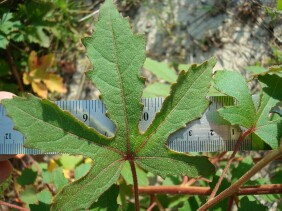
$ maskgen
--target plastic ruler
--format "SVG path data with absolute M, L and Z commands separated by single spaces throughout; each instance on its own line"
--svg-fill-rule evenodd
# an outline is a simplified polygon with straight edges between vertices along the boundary
M 219 117 L 216 111 L 224 105 L 230 105 L 234 104 L 233 99 L 228 97 L 210 97 L 210 105 L 201 118 L 188 123 L 186 127 L 179 130 L 170 136 L 167 142 L 167 146 L 171 149 L 180 152 L 207 152 L 232 151 L 241 132 L 240 128 L 232 126 L 227 123 L 219 125 L 213 123 L 213 120 Z M 114 136 L 115 130 L 115 125 L 105 116 L 106 110 L 105 105 L 99 100 L 78 100 L 74 101 L 57 101 L 55 102 L 61 109 L 66 110 L 73 114 L 75 117 L 89 126 L 94 128 L 101 133 L 107 136 Z M 6 116 L 5 109 L 0 105 L 0 154 L 42 154 L 39 150 L 24 148 L 23 145 L 25 138 L 20 132 L 13 130 L 13 123 L 11 119 Z M 161 109 L 163 98 L 150 98 L 146 99 L 141 99 L 144 105 L 144 109 L 140 119 L 139 128 L 141 131 L 145 131 L 152 121 L 157 112 Z M 252 137 L 247 137 L 242 144 L 240 150 L 252 150 Z

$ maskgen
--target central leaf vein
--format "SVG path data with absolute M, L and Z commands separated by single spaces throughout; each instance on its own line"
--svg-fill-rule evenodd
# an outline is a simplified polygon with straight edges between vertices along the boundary
M 130 142 L 129 135 L 130 133 L 128 123 L 126 108 L 126 104 L 123 92 L 123 86 L 121 74 L 118 64 L 117 49 L 117 45 L 116 40 L 112 23 L 112 21 L 109 24 L 109 25 L 111 29 L 112 35 L 112 39 L 114 47 L 114 55 L 116 70 L 118 75 L 120 87 L 120 94 L 122 99 L 123 107 L 124 118 L 126 129 L 126 140 L 127 150 L 127 154 L 129 154 L 130 148 Z M 112 19 L 111 14 L 111 13 L 109 10 L 108 14 L 110 18 L 111 19 Z

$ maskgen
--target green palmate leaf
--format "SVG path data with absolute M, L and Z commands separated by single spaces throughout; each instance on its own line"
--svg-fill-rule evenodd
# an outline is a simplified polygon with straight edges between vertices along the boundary
M 239 105 L 233 106 L 228 106 L 219 110 L 220 115 L 229 122 L 233 125 L 239 125 L 249 129 L 254 128 L 254 134 L 258 136 L 262 140 L 273 148 L 277 148 L 279 145 L 279 141 L 282 135 L 282 123 L 281 118 L 277 118 L 271 121 L 268 117 L 270 112 L 271 108 L 275 106 L 278 102 L 282 100 L 282 78 L 277 75 L 271 75 L 259 76 L 259 80 L 262 86 L 262 91 L 258 108 L 256 108 L 249 90 L 243 76 L 237 72 L 225 71 L 218 71 L 215 76 L 214 80 L 216 85 L 216 88 L 223 93 L 233 97 L 239 102 Z
M 94 65 L 94 71 L 87 71 L 87 75 L 94 83 L 101 92 L 103 101 L 106 104 L 109 116 L 118 126 L 116 134 L 116 138 L 118 143 L 118 148 L 123 151 L 128 148 L 130 139 L 129 135 L 135 135 L 139 134 L 137 126 L 139 121 L 141 108 L 140 99 L 144 85 L 143 79 L 140 76 L 140 70 L 145 60 L 145 39 L 143 35 L 133 35 L 128 20 L 121 17 L 112 2 L 107 0 L 100 11 L 100 20 L 95 26 L 95 32 L 92 37 L 84 38 L 83 42 L 87 49 L 88 56 Z
M 192 65 L 188 71 L 181 72 L 176 83 L 171 88 L 170 95 L 164 100 L 163 107 L 145 133 L 139 132 L 138 125 L 143 107 L 140 100 L 145 81 L 140 77 L 140 70 L 145 58 L 145 39 L 143 35 L 136 35 L 132 33 L 128 21 L 120 15 L 111 0 L 106 0 L 104 4 L 100 9 L 100 15 L 99 20 L 95 26 L 95 32 L 93 36 L 83 40 L 94 69 L 88 72 L 87 75 L 102 93 L 101 97 L 106 105 L 108 114 L 117 127 L 114 137 L 106 137 L 74 118 L 70 113 L 60 110 L 54 103 L 31 96 L 21 98 L 16 96 L 11 100 L 4 100 L 3 104 L 6 108 L 8 115 L 12 117 L 16 129 L 23 133 L 27 140 L 24 146 L 40 149 L 44 152 L 57 152 L 82 155 L 91 158 L 94 164 L 86 175 L 71 184 L 64 187 L 54 199 L 53 210 L 72 210 L 87 209 L 108 189 L 117 181 L 127 160 L 132 164 L 138 164 L 145 169 L 163 177 L 170 175 L 186 175 L 190 177 L 206 176 L 215 170 L 213 165 L 204 157 L 173 152 L 166 147 L 166 141 L 170 134 L 183 127 L 189 122 L 200 117 L 209 104 L 206 96 L 210 86 L 212 69 L 215 64 L 214 58 L 200 65 Z

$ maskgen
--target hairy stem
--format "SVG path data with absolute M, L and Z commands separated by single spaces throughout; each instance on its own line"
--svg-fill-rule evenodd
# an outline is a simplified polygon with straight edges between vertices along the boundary
M 0 205 L 2 205 L 15 209 L 22 211 L 29 211 L 29 209 L 20 207 L 20 206 L 15 205 L 2 201 L 0 201 Z
M 252 127 L 241 134 L 236 144 L 235 148 L 226 165 L 220 177 L 211 194 L 209 198 L 209 200 L 213 199 L 215 196 L 222 182 L 222 181 L 226 174 L 231 164 L 235 157 L 235 156 L 239 149 L 241 144 L 247 136 L 253 132 L 254 132 L 254 127 Z
M 178 195 L 182 194 L 195 195 L 210 195 L 211 191 L 212 190 L 208 187 L 190 186 L 184 186 L 178 185 L 180 186 L 150 186 L 142 187 L 144 186 L 139 186 L 139 193 L 142 194 L 146 194 L 150 195 L 155 194 L 163 194 Z M 268 184 L 268 185 L 246 186 L 241 187 L 236 191 L 236 195 L 250 195 L 271 194 L 277 194 L 282 193 L 282 184 Z
M 212 207 L 220 201 L 227 197 L 231 196 L 232 195 L 237 192 L 237 191 L 240 187 L 242 185 L 246 182 L 254 175 L 264 167 L 270 162 L 280 157 L 282 157 L 282 142 L 279 148 L 272 151 L 266 155 L 263 159 L 258 162 L 248 171 L 238 180 L 228 188 L 222 192 L 214 198 L 206 202 L 203 206 L 198 209 L 198 211 L 204 211 Z
M 135 210 L 138 211 L 140 210 L 139 197 L 138 183 L 137 179 L 137 175 L 135 165 L 133 160 L 129 160 L 130 165 L 133 179 L 134 188 L 134 192 L 135 206 Z

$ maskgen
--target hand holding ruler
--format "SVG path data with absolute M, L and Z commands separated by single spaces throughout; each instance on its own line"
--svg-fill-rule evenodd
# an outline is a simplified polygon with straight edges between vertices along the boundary
M 222 124 L 215 124 L 214 121 L 219 118 L 217 110 L 224 105 L 233 105 L 233 98 L 221 96 L 222 97 L 210 97 L 210 104 L 208 108 L 201 118 L 193 121 L 187 124 L 186 127 L 179 130 L 171 135 L 167 142 L 168 148 L 180 152 L 204 152 L 227 151 L 232 151 L 241 133 L 241 131 L 239 127 L 229 125 L 228 123 L 223 121 Z M 94 128 L 101 133 L 107 136 L 114 136 L 115 130 L 115 125 L 105 116 L 106 110 L 104 104 L 99 100 L 78 100 L 74 101 L 57 101 L 55 102 L 61 109 L 69 111 L 71 113 L 77 118 L 89 126 Z M 25 138 L 20 132 L 13 130 L 13 123 L 11 119 L 6 116 L 5 110 L 0 103 L 0 154 L 42 154 L 39 150 L 24 148 L 23 145 Z M 152 121 L 157 112 L 161 109 L 163 98 L 150 98 L 146 99 L 141 99 L 144 105 L 144 109 L 140 119 L 139 128 L 141 131 L 145 131 Z M 240 150 L 254 150 L 252 143 L 252 137 L 250 136 L 245 139 L 241 145 Z

